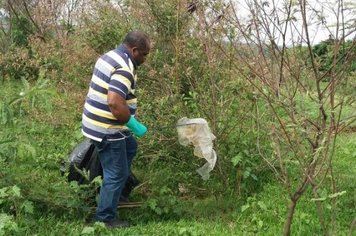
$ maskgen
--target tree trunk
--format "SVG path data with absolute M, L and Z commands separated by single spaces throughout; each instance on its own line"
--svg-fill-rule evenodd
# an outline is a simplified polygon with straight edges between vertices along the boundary
M 297 202 L 297 200 L 291 199 L 289 204 L 288 207 L 287 217 L 286 221 L 284 225 L 284 236 L 289 236 L 291 232 L 291 227 L 294 214 L 295 209 Z
M 290 196 L 290 202 L 288 206 L 287 217 L 284 227 L 284 236 L 289 236 L 291 233 L 291 227 L 294 214 L 297 203 L 301 196 L 303 195 L 309 184 L 307 175 L 304 179 L 303 181 L 298 189 L 294 194 Z M 315 166 L 316 165 L 312 164 L 312 168 L 314 171 Z M 309 176 L 310 174 L 312 172 L 309 172 Z

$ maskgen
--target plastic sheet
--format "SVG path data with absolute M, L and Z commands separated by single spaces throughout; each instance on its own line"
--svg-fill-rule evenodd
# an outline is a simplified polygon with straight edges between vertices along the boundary
M 94 146 L 90 141 L 89 139 L 85 139 L 85 140 L 78 144 L 70 154 L 68 158 L 70 163 L 75 163 L 77 164 L 82 163 L 83 160 L 89 152 L 89 156 L 93 152 Z
M 203 158 L 207 161 L 203 166 L 197 169 L 197 171 L 205 181 L 209 178 L 209 174 L 213 169 L 216 163 L 217 157 L 215 150 L 213 148 L 213 140 L 216 138 L 211 131 L 206 120 L 201 118 L 197 118 L 191 119 L 185 117 L 178 120 L 177 125 L 178 138 L 180 145 L 187 146 L 191 144 L 194 146 L 194 155 L 198 157 Z
M 98 176 L 102 176 L 102 168 L 99 162 L 97 149 L 96 149 L 94 144 L 91 143 L 89 139 L 85 139 L 85 140 L 78 144 L 70 154 L 68 158 L 67 162 L 65 162 L 62 169 L 62 173 L 68 172 L 68 181 L 76 181 L 80 184 L 86 184 L 91 181 Z M 89 179 L 82 175 L 78 169 L 82 171 L 89 171 Z

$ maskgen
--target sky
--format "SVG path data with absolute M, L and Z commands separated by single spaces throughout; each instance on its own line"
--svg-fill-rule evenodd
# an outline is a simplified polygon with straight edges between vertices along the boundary
M 336 12 L 338 12 L 338 7 L 337 0 L 307 0 L 308 9 L 307 12 L 307 19 L 311 43 L 316 44 L 322 41 L 326 40 L 330 37 L 335 38 L 337 34 L 337 31 L 335 26 L 338 18 Z M 305 32 L 302 23 L 302 19 L 300 9 L 297 4 L 294 8 L 294 15 L 295 19 L 293 28 L 289 28 L 286 35 L 287 41 L 287 45 L 297 41 L 300 39 L 298 32 L 303 32 L 303 36 L 305 39 Z M 352 28 L 355 32 L 356 26 L 356 1 L 352 0 L 344 0 L 344 7 L 343 16 L 340 13 L 339 18 L 340 22 L 343 19 L 346 24 L 353 25 Z M 256 0 L 260 3 L 263 2 L 267 3 L 265 8 L 267 12 L 271 12 L 273 8 L 273 1 L 279 10 L 278 13 L 281 19 L 285 19 L 282 6 L 289 2 L 289 0 Z M 251 0 L 231 0 L 236 4 L 236 8 L 239 14 L 238 15 L 242 17 L 246 17 L 250 14 L 247 5 L 253 1 Z M 354 31 L 347 39 L 355 39 L 356 35 Z M 338 38 L 342 37 L 342 30 L 339 30 Z M 293 3 L 298 4 L 299 0 L 292 0 Z M 279 38 L 279 42 L 276 43 L 281 45 L 281 38 Z M 270 25 L 270 29 L 272 29 L 273 25 Z M 349 31 L 345 29 L 345 33 Z

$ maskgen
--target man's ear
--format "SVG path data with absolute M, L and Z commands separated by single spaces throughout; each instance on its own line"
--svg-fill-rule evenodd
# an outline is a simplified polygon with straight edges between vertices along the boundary
M 137 53 L 138 51 L 138 47 L 133 47 L 131 48 L 132 52 L 133 55 Z

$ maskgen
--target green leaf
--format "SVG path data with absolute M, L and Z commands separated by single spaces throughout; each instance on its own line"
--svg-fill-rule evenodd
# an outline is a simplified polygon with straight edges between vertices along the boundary
M 4 233 L 12 231 L 18 231 L 18 226 L 16 222 L 14 221 L 13 216 L 2 213 L 0 213 L 0 235 L 7 235 Z
M 342 192 L 335 193 L 328 196 L 328 197 L 332 199 L 333 198 L 344 195 L 345 193 L 346 195 L 346 191 L 340 191 Z
M 23 202 L 21 207 L 24 211 L 26 213 L 33 214 L 34 210 L 33 203 L 30 201 L 27 200 Z
M 88 226 L 84 227 L 81 233 L 83 235 L 93 235 L 95 232 L 95 228 L 93 227 Z
M 233 165 L 234 166 L 235 166 L 242 160 L 242 156 L 240 152 L 239 154 L 238 154 L 231 159 L 231 161 Z
M 183 227 L 179 229 L 179 235 L 185 235 L 187 232 L 188 231 L 187 228 Z
M 241 212 L 243 212 L 249 208 L 251 206 L 248 204 L 244 205 L 241 207 Z
M 12 190 L 13 196 L 20 197 L 21 197 L 21 191 L 19 187 L 15 185 L 12 187 Z
M 265 204 L 263 204 L 265 203 L 261 201 L 257 201 L 259 202 L 257 203 L 259 207 L 263 210 L 267 210 L 267 208 Z
M 250 171 L 247 170 L 243 172 L 243 175 L 244 179 L 248 178 L 250 175 Z
M 255 180 L 257 181 L 258 179 L 256 175 L 252 174 L 251 173 L 251 177 Z
M 326 199 L 330 199 L 338 197 L 343 195 L 346 194 L 346 191 L 340 191 L 342 192 L 335 193 L 324 197 L 318 198 L 312 198 L 311 201 L 325 201 Z
M 8 191 L 8 187 L 4 187 L 0 189 L 0 198 L 7 198 L 9 196 Z
M 311 201 L 324 201 L 328 198 L 325 197 L 321 197 L 323 198 L 312 198 Z
M 96 185 L 94 186 L 101 186 L 102 181 L 102 177 L 100 176 L 98 176 L 94 178 L 91 182 L 92 183 Z
M 154 210 L 157 206 L 157 201 L 154 199 L 152 199 L 148 201 L 148 205 L 150 209 Z
M 160 195 L 164 195 L 168 193 L 171 193 L 172 192 L 171 189 L 166 186 L 164 186 L 160 188 Z
M 243 152 L 247 158 L 248 156 L 249 158 L 250 154 L 248 150 L 243 150 Z
M 156 214 L 161 215 L 162 215 L 163 212 L 161 208 L 160 207 L 156 207 L 154 211 L 155 211 Z

